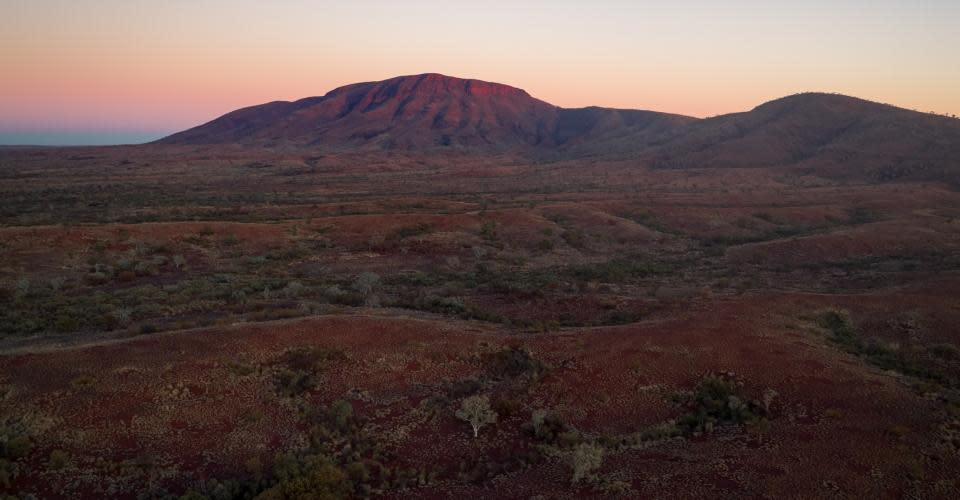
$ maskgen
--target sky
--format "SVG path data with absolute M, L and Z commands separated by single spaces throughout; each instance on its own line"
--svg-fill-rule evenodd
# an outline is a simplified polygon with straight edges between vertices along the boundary
M 265 102 L 321 95 L 344 84 L 429 72 L 493 81 L 523 88 L 535 97 L 563 107 L 600 106 L 647 109 L 704 117 L 750 109 L 763 102 L 802 91 L 837 92 L 923 111 L 960 115 L 960 0 L 820 0 L 528 1 L 354 0 L 338 2 L 295 0 L 0 0 L 0 144 L 106 144 L 143 142 L 203 123 L 234 109 Z

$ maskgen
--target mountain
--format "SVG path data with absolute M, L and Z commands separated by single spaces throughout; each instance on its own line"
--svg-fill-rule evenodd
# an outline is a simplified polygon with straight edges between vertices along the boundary
M 837 94 L 803 93 L 771 101 L 749 111 L 702 119 L 649 111 L 591 107 L 567 110 L 534 98 L 521 89 L 495 83 L 430 74 L 425 74 L 343 86 L 319 97 L 273 102 L 234 111 L 210 122 L 160 140 L 162 145 L 211 145 L 234 144 L 248 147 L 401 150 L 415 151 L 457 149 L 483 153 L 513 151 L 555 159 L 576 158 L 627 159 L 654 168 L 797 167 L 817 175 L 883 181 L 896 179 L 943 180 L 960 184 L 960 120 L 908 110 Z
M 960 169 L 960 120 L 914 111 L 837 94 L 803 93 L 767 102 L 748 112 L 724 115 L 698 121 L 657 144 L 646 143 L 640 156 L 655 168 L 682 168 L 800 166 L 835 174 L 866 175 L 882 180 L 906 177 L 919 178 L 938 178 L 944 175 L 955 176 Z
M 158 143 L 171 145 L 232 143 L 255 146 L 320 146 L 342 148 L 425 149 L 451 146 L 485 150 L 503 150 L 558 147 L 590 140 L 618 130 L 663 132 L 684 126 L 696 119 L 677 115 L 646 111 L 599 108 L 563 109 L 531 97 L 527 92 L 510 86 L 477 80 L 456 78 L 435 74 L 398 77 L 378 82 L 359 83 L 338 88 L 321 97 L 310 97 L 292 102 L 278 101 L 234 111 L 203 125 L 164 138 Z

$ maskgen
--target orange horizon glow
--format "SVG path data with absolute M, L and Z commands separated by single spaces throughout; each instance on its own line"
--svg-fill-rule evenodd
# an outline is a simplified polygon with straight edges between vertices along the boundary
M 960 31 L 951 25 L 960 17 L 960 2 L 938 1 L 757 2 L 742 1 L 719 4 L 702 1 L 671 2 L 487 2 L 482 5 L 432 1 L 404 2 L 214 1 L 123 2 L 112 0 L 81 2 L 7 0 L 0 8 L 0 132 L 12 130 L 140 131 L 157 136 L 198 125 L 239 107 L 319 95 L 345 84 L 430 72 L 497 82 L 521 88 L 537 98 L 562 107 L 599 106 L 656 110 L 702 117 L 748 110 L 766 101 L 802 91 L 837 92 L 926 112 L 960 114 L 960 62 L 951 51 L 960 45 Z

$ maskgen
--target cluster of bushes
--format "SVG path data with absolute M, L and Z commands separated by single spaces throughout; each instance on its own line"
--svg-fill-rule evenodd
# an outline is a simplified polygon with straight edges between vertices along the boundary
M 405 226 L 400 228 L 390 235 L 389 240 L 400 241 L 406 239 L 431 233 L 434 230 L 432 225 L 427 223 L 415 224 L 417 225 Z
M 561 233 L 561 237 L 568 246 L 577 249 L 582 249 L 586 247 L 587 241 L 587 237 L 583 231 L 575 228 L 569 228 L 571 229 L 566 229 Z
M 775 392 L 770 392 L 765 395 L 766 402 L 748 398 L 743 391 L 743 384 L 731 376 L 722 374 L 708 376 L 702 380 L 692 392 L 683 392 L 674 396 L 674 401 L 687 411 L 677 420 L 676 425 L 683 434 L 695 434 L 713 431 L 716 427 L 734 425 L 756 425 L 767 417 Z
M 3 302 L 0 312 L 0 336 L 20 336 L 54 332 L 66 333 L 81 330 L 111 330 L 117 327 L 124 318 L 117 300 L 109 295 L 102 292 L 73 295 L 47 288 L 45 289 L 37 287 L 24 294 L 10 294 Z
M 400 296 L 384 303 L 385 306 L 417 310 L 457 317 L 468 320 L 477 320 L 502 323 L 505 319 L 496 314 L 467 303 L 459 297 L 438 295 L 430 293 L 426 294 L 419 292 L 401 292 Z
M 867 338 L 861 335 L 847 311 L 836 309 L 826 309 L 816 316 L 816 324 L 827 332 L 830 340 L 846 351 L 861 357 L 871 364 L 885 370 L 890 370 L 914 377 L 928 383 L 932 383 L 955 391 L 960 389 L 960 349 L 955 345 L 946 343 L 924 344 L 909 341 L 896 345 L 889 344 L 875 338 Z
M 499 270 L 481 263 L 477 265 L 473 272 L 464 277 L 466 284 L 472 288 L 479 288 L 487 292 L 522 297 L 536 297 L 543 296 L 545 291 L 556 287 L 559 283 L 559 277 L 553 271 L 543 269 L 521 270 Z
M 540 361 L 534 358 L 529 351 L 520 347 L 513 346 L 493 352 L 484 353 L 481 358 L 487 377 L 493 380 L 500 380 L 515 379 L 523 376 L 534 378 L 545 372 L 546 366 Z
M 535 441 L 540 460 L 553 459 L 563 461 L 571 470 L 571 484 L 585 483 L 598 493 L 618 495 L 628 493 L 631 489 L 630 484 L 599 475 L 597 471 L 601 466 L 608 447 L 605 443 L 613 438 L 605 437 L 591 438 L 565 423 L 556 414 L 541 410 L 534 411 L 530 421 L 523 426 L 523 431 Z
M 556 414 L 542 410 L 538 410 L 533 412 L 530 422 L 524 425 L 523 430 L 539 444 L 564 448 L 570 448 L 582 442 L 584 437 L 575 429 L 567 424 Z
M 653 262 L 643 261 L 639 259 L 617 258 L 608 261 L 594 264 L 574 265 L 565 269 L 563 274 L 580 282 L 602 282 L 615 283 L 662 274 L 667 271 L 663 266 Z
M 849 209 L 847 215 L 847 223 L 851 225 L 859 225 L 876 222 L 882 219 L 881 214 L 871 209 L 864 207 L 854 207 Z
M 645 428 L 637 432 L 620 435 L 602 435 L 595 437 L 588 436 L 566 423 L 556 414 L 541 410 L 535 411 L 530 421 L 523 426 L 523 431 L 533 440 L 542 459 L 562 459 L 568 464 L 572 472 L 572 483 L 589 483 L 596 491 L 608 494 L 623 493 L 630 491 L 630 484 L 597 475 L 596 471 L 602 464 L 603 456 L 609 451 L 619 451 L 644 448 L 663 441 L 711 431 L 720 426 L 758 425 L 769 417 L 776 391 L 767 390 L 759 400 L 751 399 L 744 395 L 743 385 L 730 375 L 709 375 L 701 381 L 693 391 L 677 394 L 672 399 L 684 409 L 684 414 L 678 418 Z
M 278 393 L 286 397 L 295 397 L 311 390 L 316 386 L 323 372 L 336 362 L 345 360 L 346 356 L 342 351 L 318 347 L 301 347 L 289 349 L 282 354 L 274 367 L 274 374 L 275 386 Z
M 0 489 L 10 488 L 13 481 L 18 474 L 21 465 L 16 462 L 27 456 L 33 448 L 32 431 L 29 425 L 23 419 L 7 418 L 0 422 Z
M 129 283 L 140 277 L 159 276 L 163 271 L 183 270 L 186 266 L 188 260 L 181 254 L 173 254 L 170 248 L 165 245 L 150 245 L 140 244 L 123 254 L 109 259 L 105 252 L 105 242 L 100 241 L 94 249 L 97 253 L 89 260 L 86 278 L 86 282 L 93 286 L 103 285 L 113 281 L 121 283 Z M 125 241 L 129 236 L 125 231 L 119 230 L 117 237 L 120 241 Z
M 485 221 L 481 226 L 480 233 L 480 237 L 486 241 L 491 242 L 495 242 L 498 240 L 499 236 L 497 225 L 494 221 Z
M 355 306 L 375 306 L 380 304 L 379 295 L 382 285 L 379 275 L 366 272 L 349 279 L 331 282 L 293 279 L 284 273 L 256 272 L 226 272 L 185 278 L 171 284 L 144 284 L 104 289 L 101 285 L 133 281 L 138 276 L 155 274 L 153 263 L 146 267 L 136 263 L 153 262 L 171 269 L 186 267 L 186 259 L 179 255 L 170 257 L 155 254 L 168 249 L 156 247 L 138 251 L 137 255 L 154 254 L 148 259 L 122 258 L 107 265 L 99 258 L 92 262 L 85 283 L 94 287 L 66 287 L 68 280 L 55 278 L 46 283 L 35 283 L 26 278 L 0 286 L 0 336 L 34 335 L 54 332 L 109 331 L 132 326 L 136 323 L 149 322 L 153 328 L 187 328 L 212 324 L 219 315 L 242 314 L 251 322 L 303 316 L 313 310 L 307 301 Z M 445 304 L 432 304 L 433 307 L 457 308 L 457 304 L 452 301 Z
M 301 408 L 301 419 L 308 437 L 306 446 L 298 450 L 278 454 L 273 464 L 265 470 L 252 470 L 247 478 L 221 481 L 213 480 L 204 482 L 181 496 L 167 496 L 183 500 L 253 498 L 265 500 L 334 499 L 353 497 L 362 498 L 429 484 L 436 480 L 436 473 L 427 470 L 387 466 L 394 458 L 371 432 L 369 423 L 355 415 L 349 402 L 340 400 L 327 407 L 306 406 Z

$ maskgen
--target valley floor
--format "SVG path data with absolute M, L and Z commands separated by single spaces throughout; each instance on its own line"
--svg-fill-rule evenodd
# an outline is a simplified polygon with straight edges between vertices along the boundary
M 11 149 L 0 152 L 0 284 L 0 492 L 40 498 L 245 498 L 343 497 L 440 498 L 469 495 L 486 498 L 675 497 L 956 497 L 960 455 L 960 192 L 932 183 L 857 184 L 822 178 L 792 168 L 650 170 L 625 162 L 529 162 L 519 158 L 335 154 L 304 157 L 275 153 L 86 147 L 78 150 Z M 457 413 L 466 399 L 484 395 L 498 418 L 474 435 Z

